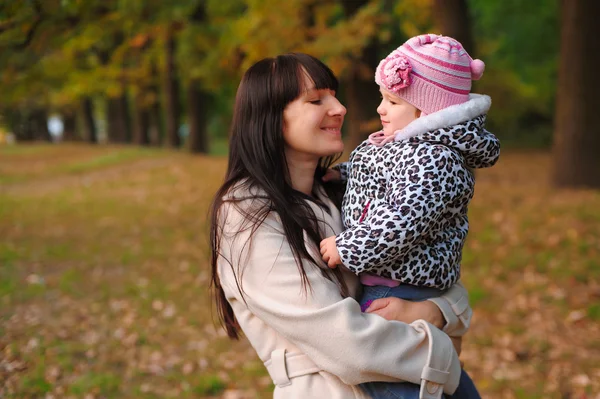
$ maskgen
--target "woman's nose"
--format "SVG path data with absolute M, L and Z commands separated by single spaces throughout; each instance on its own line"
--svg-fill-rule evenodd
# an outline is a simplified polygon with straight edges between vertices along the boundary
M 337 98 L 333 97 L 333 101 L 329 112 L 330 115 L 338 115 L 343 116 L 345 115 L 347 111 L 345 107 L 341 104 Z

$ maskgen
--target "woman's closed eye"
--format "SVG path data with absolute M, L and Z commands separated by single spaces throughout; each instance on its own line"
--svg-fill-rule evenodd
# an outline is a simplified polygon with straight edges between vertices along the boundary
M 322 103 L 321 99 L 317 99 L 315 100 L 310 100 L 309 102 L 314 105 L 320 105 Z

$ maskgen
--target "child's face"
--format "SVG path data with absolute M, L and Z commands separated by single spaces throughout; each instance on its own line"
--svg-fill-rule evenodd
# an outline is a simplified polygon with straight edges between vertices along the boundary
M 382 100 L 377 109 L 377 111 L 380 116 L 383 128 L 384 135 L 387 136 L 393 135 L 396 131 L 402 129 L 418 117 L 419 113 L 418 109 L 411 104 L 407 102 L 380 86 L 380 89 Z

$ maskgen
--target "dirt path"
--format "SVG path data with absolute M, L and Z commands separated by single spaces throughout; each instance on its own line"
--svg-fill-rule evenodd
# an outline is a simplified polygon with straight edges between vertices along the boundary
M 176 161 L 169 159 L 146 159 L 113 166 L 98 170 L 70 175 L 63 175 L 52 177 L 46 177 L 21 183 L 13 183 L 0 185 L 0 195 L 42 195 L 58 191 L 67 188 L 82 186 L 89 186 L 98 182 L 107 181 L 120 178 L 131 171 L 150 170 L 173 164 Z

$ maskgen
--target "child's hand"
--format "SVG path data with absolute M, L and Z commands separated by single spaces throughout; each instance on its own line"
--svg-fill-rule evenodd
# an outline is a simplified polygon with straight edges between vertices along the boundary
M 337 236 L 331 236 L 321 241 L 320 246 L 320 252 L 324 261 L 325 261 L 330 268 L 335 268 L 341 264 L 341 260 L 337 246 L 335 240 Z
M 322 179 L 324 182 L 333 181 L 340 181 L 341 179 L 341 175 L 340 171 L 333 169 L 329 168 L 326 172 Z

